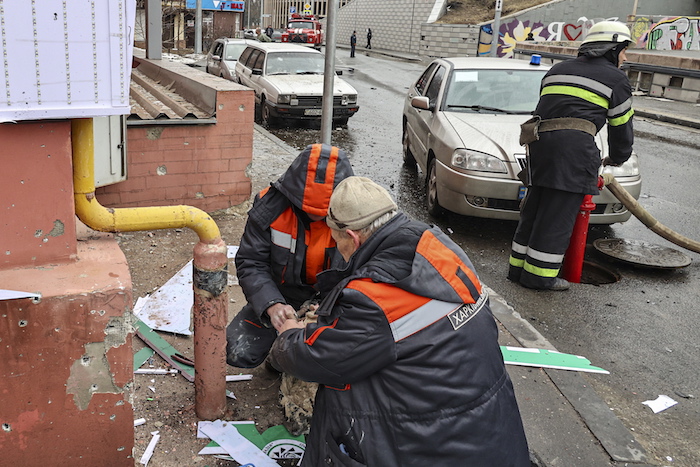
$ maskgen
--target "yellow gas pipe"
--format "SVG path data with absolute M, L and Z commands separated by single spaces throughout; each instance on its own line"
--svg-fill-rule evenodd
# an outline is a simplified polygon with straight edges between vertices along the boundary
M 96 231 L 113 232 L 137 231 L 187 227 L 198 233 L 200 241 L 195 247 L 193 264 L 195 349 L 195 410 L 200 418 L 212 420 L 222 417 L 226 407 L 225 384 L 226 365 L 225 358 L 225 332 L 228 302 L 226 289 L 227 267 L 226 245 L 221 238 L 218 226 L 206 212 L 194 207 L 181 205 L 173 206 L 129 208 L 107 208 L 100 205 L 95 196 L 94 171 L 94 140 L 92 119 L 72 119 L 72 142 L 75 204 L 76 215 L 88 226 Z

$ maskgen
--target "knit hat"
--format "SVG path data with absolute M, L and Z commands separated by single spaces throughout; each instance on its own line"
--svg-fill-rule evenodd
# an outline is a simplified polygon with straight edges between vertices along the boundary
M 399 208 L 386 190 L 368 178 L 356 176 L 350 176 L 339 183 L 334 190 L 330 200 L 326 221 L 329 227 L 335 230 L 360 230 L 368 226 L 379 217 Z

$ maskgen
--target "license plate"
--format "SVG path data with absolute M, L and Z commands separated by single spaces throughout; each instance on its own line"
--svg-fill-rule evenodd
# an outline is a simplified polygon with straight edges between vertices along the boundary
M 521 186 L 520 188 L 519 186 L 518 200 L 522 200 L 525 196 L 527 191 L 527 189 L 525 186 Z
M 305 109 L 304 114 L 304 115 L 309 116 L 321 116 L 322 114 L 322 109 Z

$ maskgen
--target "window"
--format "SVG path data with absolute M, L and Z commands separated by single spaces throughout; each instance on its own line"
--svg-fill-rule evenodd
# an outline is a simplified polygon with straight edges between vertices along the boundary
M 440 66 L 435 73 L 430 83 L 425 95 L 429 98 L 430 106 L 432 108 L 434 108 L 437 102 L 437 99 L 440 88 L 445 75 L 445 67 Z
M 260 51 L 258 55 L 256 57 L 253 66 L 250 68 L 257 69 L 262 69 L 263 67 L 264 62 L 265 58 L 265 53 L 261 51 Z
M 246 64 L 249 57 L 253 50 L 252 48 L 247 48 L 242 54 L 239 59 L 239 60 L 242 64 Z
M 428 81 L 434 70 L 437 64 L 433 63 L 427 68 L 416 83 L 416 89 L 420 95 L 424 95 L 425 91 Z

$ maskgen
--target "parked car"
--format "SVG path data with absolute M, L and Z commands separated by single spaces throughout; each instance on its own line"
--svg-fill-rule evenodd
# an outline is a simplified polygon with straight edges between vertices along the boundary
M 519 205 L 527 190 L 517 176 L 526 164 L 525 148 L 519 144 L 520 124 L 531 117 L 539 98 L 540 82 L 549 67 L 515 59 L 458 57 L 433 60 L 410 89 L 406 97 L 403 114 L 403 148 L 405 165 L 412 168 L 418 166 L 425 175 L 425 186 L 428 212 L 435 217 L 447 210 L 464 215 L 486 218 L 517 220 L 519 216 Z M 591 213 L 590 222 L 594 224 L 611 224 L 628 220 L 631 213 L 605 188 L 600 194 L 593 197 L 597 208 Z M 605 167 L 636 200 L 641 193 L 641 179 L 637 155 L 633 154 L 621 167 Z M 607 155 L 607 127 L 595 137 L 603 158 Z
M 212 45 L 207 55 L 206 64 L 206 71 L 211 74 L 231 80 L 235 80 L 235 64 L 242 53 L 250 42 L 244 39 L 218 38 Z
M 243 32 L 243 38 L 246 39 L 253 40 L 257 40 L 257 36 L 256 31 L 255 29 L 245 29 Z
M 322 113 L 322 106 L 324 83 L 324 56 L 321 52 L 304 46 L 282 43 L 266 43 L 259 42 L 249 44 L 236 64 L 236 74 L 238 82 L 255 90 L 256 112 L 256 119 L 267 125 L 274 123 L 277 119 L 320 120 Z M 333 85 L 333 120 L 336 125 L 346 125 L 349 118 L 359 110 L 356 89 L 335 74 Z

